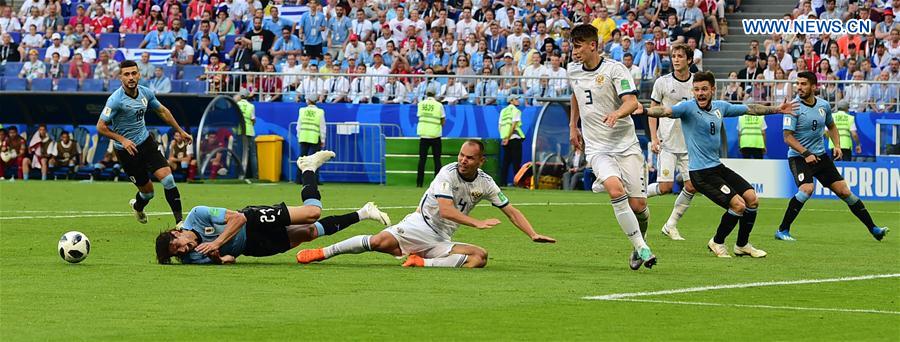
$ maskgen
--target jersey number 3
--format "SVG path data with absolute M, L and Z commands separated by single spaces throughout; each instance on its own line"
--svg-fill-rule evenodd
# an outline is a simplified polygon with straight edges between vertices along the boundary
M 585 104 L 587 105 L 591 105 L 593 103 L 592 96 L 590 89 L 585 89 L 587 90 L 584 90 L 586 95 L 587 101 Z

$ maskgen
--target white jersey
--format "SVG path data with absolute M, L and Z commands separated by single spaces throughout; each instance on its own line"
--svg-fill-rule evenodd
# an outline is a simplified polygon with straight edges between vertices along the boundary
M 628 69 L 621 62 L 601 57 L 600 62 L 594 70 L 585 70 L 583 64 L 576 62 L 569 63 L 567 69 L 570 86 L 577 100 L 582 124 L 582 132 L 585 142 L 585 152 L 588 156 L 599 153 L 618 154 L 634 149 L 638 144 L 634 123 L 630 115 L 619 119 L 611 129 L 604 122 L 607 115 L 617 110 L 622 104 L 621 96 L 629 94 L 637 95 L 638 91 Z
M 678 80 L 672 72 L 661 77 L 655 81 L 651 95 L 651 100 L 666 106 L 671 107 L 684 100 L 693 99 L 692 88 L 693 73 L 687 80 Z M 671 153 L 687 153 L 687 150 L 681 125 L 680 119 L 668 118 L 659 118 L 658 133 L 660 141 L 661 149 Z
M 432 182 L 420 201 L 417 211 L 423 215 L 427 224 L 436 232 L 448 239 L 453 235 L 458 228 L 458 223 L 442 218 L 439 213 L 438 198 L 446 198 L 452 200 L 456 208 L 466 215 L 483 199 L 488 199 L 495 207 L 502 208 L 508 204 L 508 200 L 494 181 L 491 176 L 479 169 L 475 180 L 470 182 L 462 179 L 457 170 L 458 163 L 454 162 L 443 167 Z

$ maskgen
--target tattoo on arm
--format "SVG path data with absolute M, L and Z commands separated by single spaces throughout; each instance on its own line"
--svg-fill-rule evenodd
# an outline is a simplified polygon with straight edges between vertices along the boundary
M 767 106 L 756 104 L 747 104 L 748 109 L 747 114 L 750 115 L 765 115 L 769 114 L 776 113 L 779 107 L 771 106 Z

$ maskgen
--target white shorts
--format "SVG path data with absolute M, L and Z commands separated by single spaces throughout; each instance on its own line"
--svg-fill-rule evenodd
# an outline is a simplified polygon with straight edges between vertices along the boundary
M 676 169 L 682 176 L 684 181 L 690 180 L 688 166 L 689 162 L 687 153 L 674 153 L 663 150 L 661 150 L 658 156 L 657 163 L 657 182 L 674 182 Z
M 408 215 L 399 223 L 383 230 L 389 233 L 398 241 L 403 255 L 408 255 L 415 254 L 425 258 L 436 258 L 449 256 L 454 245 L 458 244 L 451 241 L 433 230 L 424 220 L 422 214 L 418 213 L 413 213 Z
M 617 177 L 621 179 L 626 193 L 629 197 L 646 198 L 645 186 L 645 164 L 643 156 L 640 152 L 634 153 L 628 150 L 627 154 L 606 154 L 602 153 L 594 154 L 588 156 L 588 161 L 596 177 L 598 182 L 602 184 L 607 179 L 611 177 Z

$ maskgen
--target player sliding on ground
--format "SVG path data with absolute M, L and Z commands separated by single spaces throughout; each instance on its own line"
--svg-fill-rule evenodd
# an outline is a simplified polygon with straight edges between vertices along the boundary
M 304 184 L 301 193 L 303 206 L 287 206 L 283 203 L 273 206 L 249 206 L 238 211 L 202 206 L 193 207 L 180 227 L 160 233 L 156 240 L 156 256 L 159 263 L 168 264 L 174 255 L 182 264 L 223 264 L 234 263 L 236 258 L 241 255 L 260 257 L 283 253 L 304 242 L 335 233 L 365 219 L 374 220 L 384 225 L 390 225 L 389 217 L 370 202 L 358 211 L 338 216 L 320 218 L 322 206 L 315 173 L 319 166 L 334 156 L 332 151 L 321 151 L 309 156 L 298 159 L 297 163 L 301 170 Z
M 650 214 L 646 202 L 644 175 L 644 158 L 635 131 L 634 122 L 630 116 L 639 106 L 636 95 L 638 91 L 627 68 L 619 62 L 603 58 L 598 51 L 597 29 L 590 25 L 579 25 L 572 30 L 573 55 L 578 62 L 570 63 L 567 68 L 570 86 L 572 90 L 570 125 L 570 143 L 578 150 L 584 151 L 587 160 L 597 178 L 596 184 L 601 183 L 609 195 L 618 224 L 634 247 L 629 261 L 630 269 L 637 270 L 643 265 L 650 269 L 658 262 L 644 239 Z
M 790 233 L 791 225 L 814 190 L 814 179 L 818 179 L 823 186 L 830 188 L 833 193 L 846 202 L 852 212 L 865 226 L 875 239 L 880 241 L 888 233 L 888 228 L 876 226 L 861 200 L 852 192 L 836 168 L 832 159 L 825 149 L 823 141 L 826 125 L 833 144 L 833 159 L 840 159 L 842 155 L 838 130 L 832 117 L 831 107 L 828 102 L 814 95 L 817 91 L 817 78 L 813 72 L 800 72 L 797 79 L 798 96 L 795 101 L 801 102 L 797 117 L 785 116 L 783 126 L 785 143 L 789 146 L 788 157 L 790 167 L 795 182 L 799 187 L 798 191 L 790 201 L 778 230 L 775 234 L 775 239 L 791 241 L 795 240 Z
M 755 222 L 758 204 L 757 194 L 752 186 L 739 175 L 720 162 L 721 134 L 723 117 L 734 117 L 742 115 L 766 115 L 780 113 L 793 114 L 795 104 L 785 103 L 778 107 L 753 104 L 743 105 L 733 105 L 724 101 L 712 101 L 715 91 L 715 76 L 709 72 L 699 72 L 694 74 L 692 84 L 693 100 L 683 101 L 672 107 L 654 107 L 642 112 L 651 117 L 668 117 L 681 119 L 682 126 L 689 154 L 689 173 L 696 189 L 715 203 L 727 210 L 723 215 L 715 235 L 708 243 L 708 247 L 716 256 L 724 258 L 730 257 L 724 244 L 726 238 L 740 221 L 737 240 L 733 250 L 736 256 L 766 257 L 767 252 L 754 248 L 748 241 Z
M 488 229 L 500 223 L 496 218 L 481 220 L 467 215 L 482 199 L 487 199 L 510 219 L 512 223 L 536 243 L 554 243 L 554 239 L 535 232 L 524 215 L 510 203 L 491 177 L 479 169 L 484 162 L 484 145 L 478 140 L 468 140 L 462 146 L 458 155 L 458 162 L 446 165 L 439 172 L 422 198 L 416 212 L 408 215 L 399 223 L 373 236 L 359 235 L 324 248 L 303 250 L 297 254 L 297 261 L 304 264 L 323 260 L 342 254 L 356 254 L 372 251 L 385 253 L 398 257 L 409 256 L 402 266 L 429 267 L 484 267 L 487 262 L 487 253 L 482 247 L 450 241 L 460 224 L 480 229 Z
M 119 78 L 123 85 L 109 96 L 96 126 L 98 133 L 113 140 L 114 151 L 124 170 L 139 191 L 129 203 L 139 223 L 147 223 L 147 216 L 142 211 L 154 196 L 154 187 L 147 174 L 151 173 L 163 184 L 166 199 L 177 223 L 182 221 L 182 206 L 179 192 L 166 159 L 159 150 L 156 140 L 147 130 L 144 118 L 147 112 L 154 113 L 179 133 L 189 145 L 193 138 L 180 127 L 167 107 L 161 104 L 149 88 L 139 85 L 140 73 L 137 63 L 127 60 L 120 63 Z
M 681 174 L 684 180 L 684 185 L 677 197 L 672 211 L 667 221 L 661 229 L 662 233 L 673 240 L 684 240 L 677 228 L 677 223 L 687 210 L 694 196 L 695 190 L 689 176 L 688 155 L 680 120 L 671 118 L 652 118 L 648 119 L 651 136 L 651 150 L 658 154 L 657 165 L 657 182 L 647 186 L 647 197 L 654 197 L 672 192 L 676 169 Z M 691 91 L 693 75 L 690 71 L 690 63 L 693 59 L 693 49 L 684 44 L 675 44 L 672 48 L 672 64 L 675 71 L 661 77 L 655 81 L 651 95 L 651 108 L 663 105 L 673 106 L 681 101 L 693 98 Z

